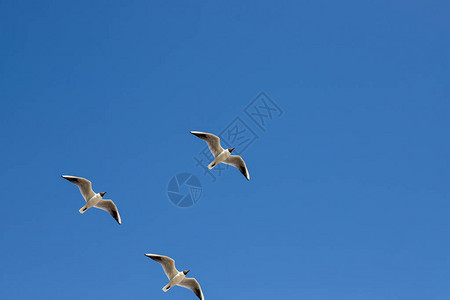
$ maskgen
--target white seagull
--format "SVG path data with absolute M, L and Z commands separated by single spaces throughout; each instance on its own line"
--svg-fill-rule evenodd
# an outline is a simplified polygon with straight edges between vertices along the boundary
M 95 207 L 106 211 L 110 213 L 113 218 L 121 225 L 121 218 L 117 208 L 113 201 L 108 199 L 102 199 L 106 192 L 96 193 L 93 191 L 91 182 L 89 180 L 79 177 L 74 176 L 62 175 L 62 177 L 71 182 L 75 184 L 79 187 L 80 191 L 86 202 L 86 204 L 78 211 L 82 214 L 91 207 Z
M 220 138 L 213 134 L 195 131 L 190 131 L 190 133 L 194 135 L 207 142 L 209 148 L 214 157 L 214 160 L 208 166 L 209 169 L 211 169 L 215 166 L 220 163 L 224 163 L 235 167 L 245 176 L 247 180 L 250 180 L 249 172 L 244 161 L 241 156 L 237 155 L 231 155 L 231 152 L 236 148 L 223 149 L 220 144 Z
M 172 287 L 176 285 L 192 290 L 197 296 L 200 300 L 204 300 L 204 297 L 201 288 L 199 284 L 195 278 L 187 278 L 186 275 L 190 270 L 187 270 L 180 272 L 176 269 L 175 265 L 175 261 L 169 257 L 160 255 L 152 254 L 144 254 L 148 257 L 152 259 L 161 264 L 165 273 L 169 280 L 168 284 L 161 289 L 166 292 Z

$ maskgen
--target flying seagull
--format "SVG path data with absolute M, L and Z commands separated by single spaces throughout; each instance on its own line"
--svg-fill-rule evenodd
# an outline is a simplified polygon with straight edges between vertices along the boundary
M 144 254 L 148 257 L 152 259 L 161 264 L 165 273 L 169 280 L 168 284 L 161 289 L 166 292 L 172 287 L 176 285 L 192 290 L 197 296 L 200 300 L 204 300 L 204 297 L 201 288 L 199 284 L 195 278 L 187 278 L 186 275 L 190 270 L 187 270 L 180 272 L 176 269 L 174 260 L 166 256 L 159 255 L 153 254 Z
M 209 169 L 211 169 L 215 166 L 220 163 L 224 163 L 235 167 L 245 176 L 247 180 L 251 180 L 250 179 L 249 173 L 245 163 L 241 156 L 237 155 L 231 155 L 231 152 L 236 148 L 223 149 L 220 144 L 220 138 L 213 134 L 195 131 L 190 131 L 190 133 L 194 135 L 207 142 L 209 148 L 214 157 L 214 160 L 208 166 Z
M 80 191 L 86 202 L 86 204 L 78 211 L 82 214 L 91 207 L 95 207 L 109 212 L 118 223 L 121 224 L 121 219 L 117 208 L 113 201 L 106 199 L 102 199 L 106 192 L 96 193 L 92 190 L 92 185 L 90 181 L 86 179 L 79 177 L 74 176 L 62 175 L 62 177 L 71 182 L 75 184 L 79 187 Z

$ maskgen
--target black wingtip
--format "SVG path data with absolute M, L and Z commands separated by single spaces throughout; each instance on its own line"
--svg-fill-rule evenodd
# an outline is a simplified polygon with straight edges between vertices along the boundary
M 152 257 L 152 254 L 145 254 L 145 256 L 155 261 L 157 261 L 155 257 Z

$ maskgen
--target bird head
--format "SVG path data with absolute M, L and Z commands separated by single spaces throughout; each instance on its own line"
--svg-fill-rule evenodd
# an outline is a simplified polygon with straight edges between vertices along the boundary
M 183 275 L 187 275 L 188 272 L 190 272 L 190 270 L 186 270 L 182 272 L 185 274 Z
M 230 148 L 227 150 L 231 153 L 235 148 Z
M 100 194 L 102 198 L 106 193 L 107 192 L 102 192 Z

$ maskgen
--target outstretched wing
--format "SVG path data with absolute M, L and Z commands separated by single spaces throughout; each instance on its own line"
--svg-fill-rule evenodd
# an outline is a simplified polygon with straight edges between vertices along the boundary
M 190 131 L 190 133 L 198 137 L 207 142 L 209 148 L 211 152 L 214 156 L 215 157 L 221 153 L 224 149 L 221 147 L 220 142 L 220 138 L 212 134 L 208 133 L 201 132 L 195 131 Z
M 201 288 L 199 284 L 195 278 L 186 278 L 182 280 L 178 285 L 191 290 L 195 293 L 200 300 L 204 300 L 204 297 Z
M 62 175 L 63 178 L 77 185 L 78 186 L 81 193 L 85 200 L 86 201 L 87 201 L 95 195 L 95 193 L 92 189 L 92 185 L 90 181 L 84 178 L 73 176 L 66 175 Z
M 113 201 L 108 199 L 101 199 L 95 206 L 95 207 L 106 211 L 110 213 L 113 218 L 120 224 L 121 224 L 121 218 L 117 208 Z
M 178 274 L 178 271 L 175 266 L 175 261 L 169 257 L 160 255 L 152 254 L 144 254 L 148 257 L 152 259 L 161 264 L 165 273 L 169 280 L 171 280 L 174 276 Z
M 244 161 L 239 155 L 230 155 L 223 163 L 234 166 L 235 167 L 245 176 L 247 180 L 250 180 L 250 178 L 248 170 Z

